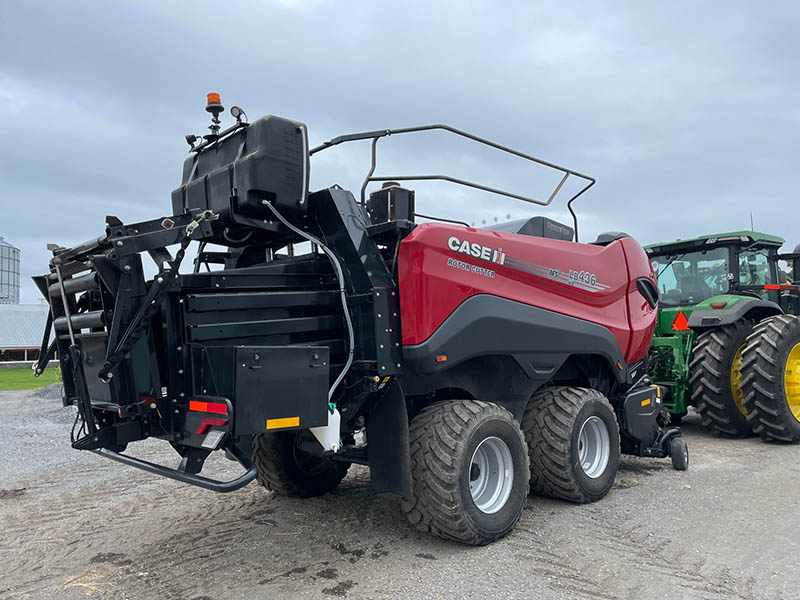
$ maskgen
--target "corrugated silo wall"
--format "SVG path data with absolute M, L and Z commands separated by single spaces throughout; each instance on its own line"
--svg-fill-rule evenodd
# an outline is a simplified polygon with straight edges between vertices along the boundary
M 0 237 L 0 303 L 7 304 L 19 304 L 20 300 L 20 250 L 7 242 L 4 238 Z

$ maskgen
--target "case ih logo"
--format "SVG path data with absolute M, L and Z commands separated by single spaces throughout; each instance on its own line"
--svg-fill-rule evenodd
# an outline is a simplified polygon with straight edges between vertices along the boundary
M 489 247 L 483 246 L 477 243 L 471 243 L 465 240 L 463 241 L 452 235 L 448 240 L 447 244 L 450 250 L 470 256 L 503 265 L 506 257 L 501 248 L 493 249 Z

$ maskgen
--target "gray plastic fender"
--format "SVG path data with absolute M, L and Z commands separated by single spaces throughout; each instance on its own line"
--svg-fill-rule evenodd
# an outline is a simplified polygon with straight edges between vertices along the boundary
M 696 310 L 692 312 L 688 320 L 688 328 L 693 329 L 703 329 L 731 324 L 740 320 L 751 314 L 757 321 L 766 317 L 783 313 L 779 305 L 773 302 L 755 298 L 751 299 L 747 298 L 738 302 L 729 309 Z

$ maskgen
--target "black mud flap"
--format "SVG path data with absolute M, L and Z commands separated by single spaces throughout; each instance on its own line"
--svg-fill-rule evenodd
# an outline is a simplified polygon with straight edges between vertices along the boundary
M 371 485 L 376 491 L 392 493 L 407 498 L 412 497 L 412 484 L 409 445 L 409 426 L 404 394 L 397 379 L 393 378 L 380 398 L 369 413 L 366 422 Z

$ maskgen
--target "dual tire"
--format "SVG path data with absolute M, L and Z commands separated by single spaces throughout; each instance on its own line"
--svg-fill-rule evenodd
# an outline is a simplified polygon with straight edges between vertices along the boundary
M 604 396 L 595 390 L 569 387 L 553 387 L 536 393 L 529 403 L 521 425 L 507 410 L 494 404 L 470 400 L 442 402 L 429 406 L 413 419 L 411 425 L 411 446 L 413 497 L 402 502 L 402 507 L 412 524 L 422 531 L 467 544 L 482 545 L 497 540 L 511 531 L 521 516 L 530 492 L 575 502 L 592 502 L 605 496 L 615 480 L 620 454 L 618 425 L 612 407 Z
M 777 315 L 758 322 L 743 321 L 709 330 L 700 335 L 690 363 L 692 400 L 704 426 L 730 437 L 745 437 L 757 433 L 765 440 L 800 444 L 800 317 L 793 315 Z

